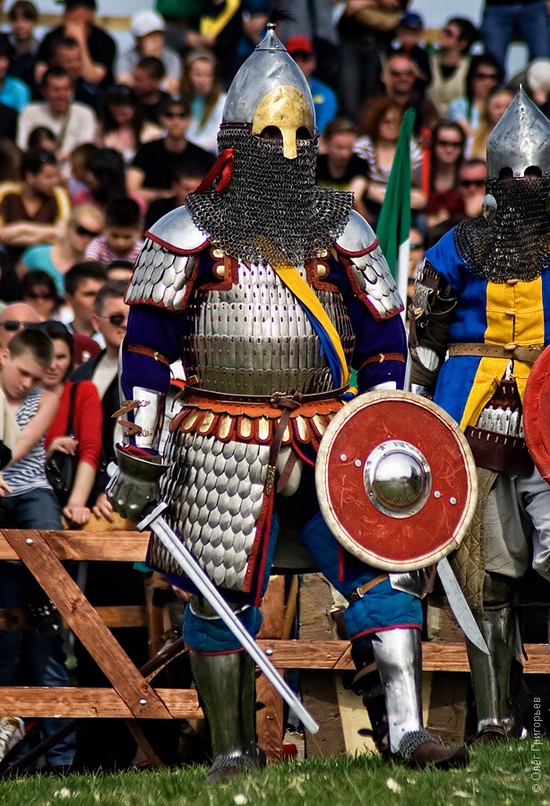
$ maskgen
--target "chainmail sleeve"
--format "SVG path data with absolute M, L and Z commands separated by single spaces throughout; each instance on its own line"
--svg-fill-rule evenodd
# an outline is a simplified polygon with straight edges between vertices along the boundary
M 434 268 L 429 261 L 425 260 L 414 288 L 409 336 L 409 346 L 412 364 L 411 380 L 413 391 L 432 396 L 439 370 L 445 359 L 447 348 L 449 328 L 454 318 L 457 300 L 456 294 L 450 286 Z

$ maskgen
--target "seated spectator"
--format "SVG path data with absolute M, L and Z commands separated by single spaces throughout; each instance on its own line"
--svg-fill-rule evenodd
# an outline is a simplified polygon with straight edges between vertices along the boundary
M 33 102 L 27 105 L 20 115 L 18 124 L 17 143 L 21 149 L 26 150 L 30 132 L 37 126 L 46 126 L 56 135 L 58 148 L 57 156 L 60 161 L 68 160 L 71 152 L 78 144 L 93 141 L 96 122 L 95 114 L 89 106 L 72 100 L 72 83 L 67 73 L 59 67 L 50 67 L 43 75 L 41 87 L 45 102 Z
M 466 92 L 465 96 L 452 101 L 449 106 L 449 119 L 458 122 L 463 128 L 468 138 L 476 134 L 489 92 L 492 88 L 501 84 L 503 80 L 503 72 L 496 58 L 490 53 L 472 56 L 466 79 Z
M 414 127 L 414 133 L 416 137 L 424 136 L 425 131 L 430 132 L 440 121 L 435 107 L 431 101 L 420 93 L 416 85 L 419 75 L 419 69 L 413 60 L 407 55 L 400 53 L 392 53 L 383 64 L 381 78 L 384 88 L 384 94 L 402 113 L 410 108 L 414 108 L 416 112 Z M 364 115 L 369 113 L 369 106 L 367 102 Z
M 486 159 L 487 141 L 493 129 L 509 106 L 514 98 L 515 94 L 511 90 L 504 86 L 494 87 L 490 92 L 485 102 L 485 106 L 480 118 L 480 122 L 476 133 L 468 144 L 467 149 L 467 157 Z
M 86 80 L 83 75 L 83 58 L 81 46 L 78 40 L 64 33 L 52 39 L 49 66 L 56 66 L 66 71 L 72 83 L 74 100 L 90 106 L 97 115 L 102 107 L 103 92 L 100 86 Z
M 327 85 L 314 75 L 317 65 L 313 44 L 309 38 L 305 36 L 298 35 L 289 37 L 286 43 L 286 47 L 288 52 L 296 62 L 306 77 L 312 93 L 316 118 L 316 123 L 319 134 L 323 133 L 326 125 L 336 116 L 338 109 L 338 102 L 335 92 Z
M 409 261 L 407 291 L 407 318 L 409 318 L 409 308 L 412 302 L 412 298 L 417 277 L 417 272 L 424 259 L 425 251 L 425 247 L 424 238 L 421 232 L 417 229 L 413 227 L 409 233 Z
M 54 154 L 40 149 L 29 151 L 23 155 L 21 163 L 21 183 L 5 183 L 0 186 L 0 241 L 11 249 L 13 256 L 18 258 L 23 248 L 31 244 L 43 242 L 53 242 L 59 233 L 63 222 L 70 216 L 70 204 L 67 193 L 60 185 L 61 180 L 58 162 Z
M 473 158 L 465 161 L 460 167 L 459 172 L 459 190 L 462 196 L 464 204 L 466 218 L 474 218 L 481 215 L 483 199 L 485 195 L 485 190 L 487 174 L 486 162 L 478 158 Z
M 96 295 L 92 317 L 95 328 L 104 336 L 105 348 L 97 357 L 79 367 L 72 375 L 73 381 L 92 380 L 97 387 L 102 404 L 103 416 L 102 442 L 103 448 L 103 471 L 97 479 L 95 491 L 97 496 L 93 511 L 97 517 L 103 516 L 112 521 L 112 508 L 104 492 L 108 477 L 105 469 L 111 461 L 115 460 L 114 446 L 116 421 L 112 416 L 119 408 L 118 371 L 118 353 L 126 332 L 128 307 L 124 301 L 126 282 L 119 280 L 108 280 Z
M 86 189 L 76 192 L 73 198 L 73 204 L 75 208 L 84 204 L 96 206 L 104 212 L 110 201 L 116 198 L 123 198 L 131 195 L 144 211 L 147 205 L 140 194 L 128 194 L 126 182 L 126 174 L 123 157 L 117 150 L 110 148 L 96 148 L 87 161 L 86 166 Z
M 423 45 L 424 21 L 418 13 L 406 12 L 401 18 L 396 31 L 396 38 L 392 44 L 392 52 L 403 54 L 411 58 L 418 68 L 418 77 L 416 81 L 416 89 L 423 95 L 431 80 L 431 71 L 429 57 Z
M 165 137 L 145 144 L 139 147 L 128 173 L 128 186 L 130 190 L 142 196 L 148 201 L 158 198 L 168 198 L 171 194 L 172 178 L 176 168 L 184 167 L 197 172 L 202 172 L 204 176 L 215 162 L 214 156 L 188 141 L 186 137 L 186 132 L 191 120 L 189 106 L 184 99 L 170 99 L 164 107 L 160 117 L 161 124 L 166 133 Z
M 12 304 L 5 306 L 0 313 L 0 354 L 4 352 L 14 335 L 22 329 L 32 327 L 40 322 L 40 318 L 34 309 L 28 305 L 21 302 L 17 302 Z
M 377 222 L 385 195 L 396 150 L 403 114 L 403 110 L 395 105 L 389 98 L 383 97 L 371 102 L 362 118 L 359 131 L 360 135 L 354 146 L 355 153 L 369 164 L 369 182 L 365 197 L 365 204 L 375 227 Z M 421 178 L 422 152 L 415 141 L 411 139 L 411 166 L 412 174 L 411 207 L 415 211 L 423 210 L 427 201 L 427 195 L 421 189 Z
M 142 108 L 144 119 L 156 125 L 161 125 L 160 114 L 163 107 L 171 97 L 169 93 L 162 90 L 162 84 L 165 74 L 164 64 L 155 55 L 142 58 L 133 69 L 130 83 Z
M 133 70 L 141 59 L 153 56 L 161 60 L 166 74 L 161 88 L 170 94 L 178 93 L 182 72 L 181 60 L 178 53 L 165 45 L 165 24 L 163 18 L 153 10 L 140 10 L 131 18 L 130 31 L 134 38 L 134 44 L 131 49 L 121 54 L 116 65 L 116 81 L 121 84 L 131 84 Z
M 57 140 L 53 132 L 48 128 L 44 126 L 38 126 L 30 132 L 28 140 L 28 149 L 39 149 L 51 152 L 55 155 L 57 151 Z
M 55 238 L 52 244 L 38 244 L 24 251 L 16 268 L 17 275 L 21 281 L 27 272 L 34 269 L 42 269 L 49 274 L 54 281 L 57 295 L 63 299 L 65 292 L 65 276 L 74 265 L 84 260 L 86 248 L 93 239 L 99 237 L 103 229 L 104 221 L 102 214 L 97 208 L 90 206 L 81 206 L 73 211 L 59 235 Z
M 217 67 L 216 60 L 213 54 L 206 50 L 195 50 L 186 55 L 184 62 L 184 72 L 181 88 L 183 97 L 190 99 L 191 121 L 186 133 L 187 139 L 192 143 L 217 156 L 218 152 L 217 143 L 217 135 L 222 119 L 223 110 L 227 96 L 222 90 L 217 73 Z
M 61 34 L 74 38 L 80 44 L 82 56 L 82 76 L 87 82 L 105 88 L 113 84 L 113 67 L 116 55 L 116 45 L 114 39 L 103 29 L 94 24 L 96 5 L 95 0 L 64 0 L 64 10 L 62 24 L 48 32 L 40 44 L 36 58 L 35 79 L 40 85 L 43 74 L 51 60 L 52 42 Z
M 94 239 L 86 249 L 86 258 L 98 262 L 105 268 L 114 260 L 127 260 L 134 263 L 143 246 L 143 241 L 140 237 L 142 230 L 142 219 L 139 206 L 136 201 L 130 198 L 112 199 L 106 208 L 105 221 L 105 234 Z
M 449 117 L 449 104 L 456 99 L 466 96 L 466 83 L 470 60 L 468 55 L 471 47 L 478 37 L 478 31 L 469 19 L 454 17 L 448 20 L 439 32 L 439 48 L 430 54 L 431 83 L 427 90 L 427 96 L 434 104 L 440 118 L 444 120 Z
M 105 92 L 103 108 L 96 131 L 95 142 L 98 147 L 105 147 L 115 149 L 121 153 L 127 166 L 130 164 L 139 146 L 143 143 L 162 137 L 162 129 L 149 121 L 144 120 L 142 108 L 133 90 L 127 85 L 114 85 Z
M 73 413 L 74 433 L 67 436 L 67 429 L 71 399 L 71 391 L 75 383 L 67 379 L 74 368 L 75 345 L 73 336 L 65 326 L 59 322 L 46 321 L 40 327 L 51 339 L 53 343 L 54 358 L 42 382 L 43 387 L 58 398 L 59 406 L 54 420 L 47 432 L 45 441 L 46 457 L 49 458 L 54 451 L 60 451 L 77 457 L 78 461 L 74 483 L 62 512 L 72 526 L 81 527 L 89 520 L 90 514 L 88 502 L 100 464 L 102 445 L 101 439 L 103 414 L 97 389 L 91 381 L 80 381 L 74 394 Z
M 87 189 L 86 181 L 87 171 L 87 163 L 93 154 L 98 150 L 94 143 L 83 143 L 71 151 L 70 158 L 70 175 L 68 181 L 67 186 L 71 199 L 78 193 Z
M 161 198 L 151 201 L 148 207 L 145 219 L 145 231 L 151 228 L 155 222 L 174 209 L 184 204 L 188 194 L 195 191 L 205 175 L 202 171 L 193 170 L 193 167 L 183 166 L 174 170 L 171 189 L 173 195 L 166 198 Z
M 15 0 L 7 14 L 11 29 L 9 33 L 9 39 L 14 51 L 11 68 L 12 74 L 23 81 L 30 89 L 34 84 L 34 69 L 38 47 L 38 42 L 34 35 L 34 30 L 39 20 L 38 10 L 31 0 Z
M 57 318 L 57 310 L 62 299 L 57 296 L 55 285 L 53 280 L 50 275 L 43 271 L 39 270 L 33 270 L 26 273 L 21 284 L 21 301 L 34 309 L 42 321 L 52 320 Z
M 73 266 L 67 273 L 65 277 L 65 299 L 68 309 L 64 312 L 63 321 L 73 334 L 80 334 L 95 338 L 98 332 L 93 322 L 93 306 L 99 289 L 103 286 L 107 279 L 106 271 L 98 262 L 84 261 Z M 0 314 L 0 324 L 2 319 L 2 314 Z
M 56 395 L 40 387 L 53 359 L 53 346 L 49 337 L 38 329 L 26 328 L 15 334 L 1 356 L 0 386 L 21 430 L 10 464 L 3 472 L 5 480 L 11 489 L 0 498 L 0 523 L 2 527 L 25 529 L 63 529 L 58 502 L 48 482 L 45 471 L 45 434 L 53 422 L 58 406 Z M 61 621 L 56 615 L 57 611 L 23 563 L 1 562 L 0 567 L 0 608 L 30 608 L 34 621 L 34 630 L 0 630 L 0 685 L 11 686 L 23 683 L 51 687 L 65 687 L 70 684 L 65 662 Z M 74 737 L 68 736 L 46 753 L 46 769 L 63 775 L 72 763 L 75 746 Z M 46 739 L 63 726 L 64 720 L 45 718 L 42 722 L 42 735 Z
M 22 80 L 10 74 L 13 55 L 13 48 L 6 34 L 0 32 L 0 102 L 8 106 L 13 108 L 19 112 L 30 102 L 30 89 Z
M 362 201 L 368 185 L 369 167 L 366 161 L 353 152 L 357 136 L 357 127 L 350 119 L 343 117 L 337 117 L 329 123 L 325 129 L 323 139 L 326 152 L 318 155 L 316 169 L 316 183 L 321 186 L 330 187 L 341 190 L 351 190 L 355 196 L 354 208 L 368 219 L 369 214 Z
M 433 133 L 430 154 L 430 180 L 428 200 L 425 210 L 428 228 L 433 227 L 450 218 L 464 218 L 464 207 L 463 198 L 458 189 L 459 179 L 459 169 L 464 158 L 464 154 L 466 138 L 462 127 L 456 122 L 444 121 L 435 128 Z

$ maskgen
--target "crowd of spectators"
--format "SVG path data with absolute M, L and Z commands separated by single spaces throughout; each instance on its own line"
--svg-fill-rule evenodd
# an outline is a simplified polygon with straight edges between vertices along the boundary
M 59 23 L 39 40 L 35 34 L 41 18 L 32 0 L 15 0 L 6 11 L 7 23 L 0 39 L 0 389 L 22 432 L 1 484 L 0 525 L 27 528 L 87 528 L 101 522 L 111 527 L 116 518 L 105 495 L 106 467 L 114 455 L 115 427 L 112 415 L 118 407 L 117 358 L 128 320 L 124 292 L 145 233 L 161 216 L 183 203 L 216 162 L 218 129 L 229 84 L 240 66 L 263 36 L 272 6 L 270 0 L 157 0 L 155 8 L 140 10 L 131 18 L 132 47 L 118 54 L 114 38 L 95 21 L 96 0 L 65 0 Z M 376 226 L 391 170 L 403 114 L 412 107 L 416 114 L 411 150 L 412 180 L 411 278 L 426 248 L 458 220 L 479 215 L 484 194 L 486 141 L 507 107 L 520 80 L 545 113 L 550 107 L 550 44 L 547 11 L 541 21 L 540 2 L 518 3 L 526 11 L 519 21 L 499 18 L 501 6 L 487 0 L 479 31 L 471 20 L 451 15 L 432 44 L 427 44 L 423 21 L 406 0 L 349 0 L 345 2 L 295 0 L 292 19 L 282 20 L 277 31 L 311 86 L 320 137 L 317 183 L 355 192 L 355 208 Z M 54 609 L 22 566 L 0 562 L 0 607 L 29 607 L 36 629 L 0 631 L 0 685 L 23 684 L 67 685 L 63 644 Z M 107 565 L 78 579 L 94 604 L 118 590 L 123 603 L 143 603 L 142 577 L 133 567 L 110 574 Z M 44 468 L 56 451 L 77 457 L 74 485 L 62 501 L 54 495 Z M 510 38 L 519 34 L 529 47 L 529 60 L 521 76 L 505 77 L 504 61 Z M 68 739 L 46 755 L 46 766 L 59 772 L 74 764 L 75 742 Z M 0 715 L 0 761 L 24 726 L 11 731 Z M 99 680 L 88 660 L 79 657 L 77 682 Z M 146 639 L 126 647 L 136 662 L 147 659 Z M 42 736 L 59 728 L 58 720 L 43 720 Z M 122 763 L 103 755 L 103 768 Z

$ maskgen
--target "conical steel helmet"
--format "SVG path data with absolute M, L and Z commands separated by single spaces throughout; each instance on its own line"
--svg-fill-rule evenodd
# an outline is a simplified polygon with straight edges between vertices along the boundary
M 540 169 L 542 176 L 550 176 L 550 122 L 520 86 L 514 99 L 499 122 L 495 126 L 487 141 L 487 172 L 489 180 L 502 178 L 523 177 L 527 169 L 532 168 Z M 508 169 L 505 176 L 501 176 L 502 169 Z
M 244 124 L 250 125 L 252 133 L 260 135 L 272 126 L 282 135 L 284 156 L 291 159 L 297 157 L 296 140 L 301 137 L 313 137 L 316 133 L 314 104 L 309 86 L 304 75 L 276 35 L 273 24 L 268 24 L 268 33 L 238 71 L 229 89 L 221 125 Z

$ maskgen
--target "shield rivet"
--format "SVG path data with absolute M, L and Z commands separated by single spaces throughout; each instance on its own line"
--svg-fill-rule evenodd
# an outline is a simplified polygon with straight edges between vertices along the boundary
M 362 464 L 362 463 L 360 459 L 356 459 L 354 463 L 356 467 L 360 468 Z
M 451 505 L 455 505 L 457 503 L 457 499 L 455 497 L 451 497 L 450 499 L 450 503 Z
M 347 461 L 347 455 L 345 454 L 341 454 L 340 456 L 340 460 L 343 462 Z
M 437 499 L 439 499 L 441 496 L 441 492 L 436 490 L 434 493 L 434 497 Z

